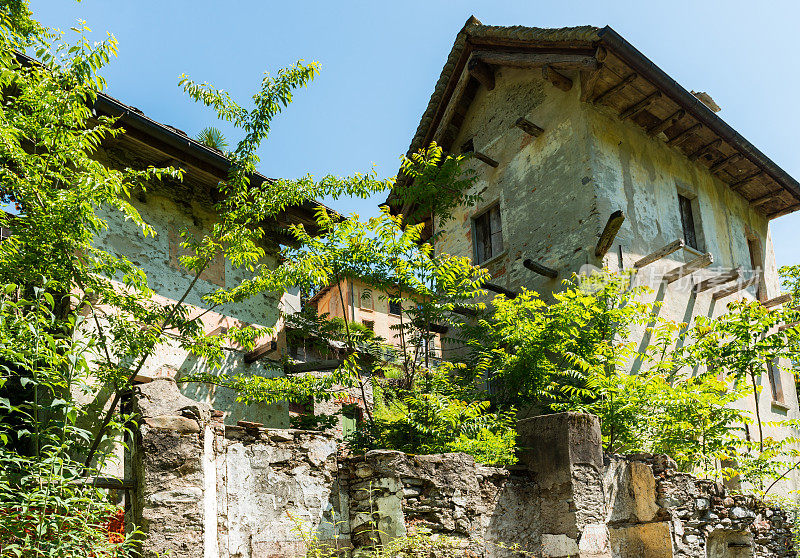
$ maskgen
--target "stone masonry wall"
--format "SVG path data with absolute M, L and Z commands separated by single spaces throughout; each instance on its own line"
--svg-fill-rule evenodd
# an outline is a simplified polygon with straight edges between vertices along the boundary
M 526 419 L 519 424 L 520 465 L 512 470 L 482 466 L 465 454 L 412 455 L 379 449 L 357 457 L 342 457 L 336 438 L 317 432 L 232 426 L 213 422 L 211 409 L 181 395 L 172 381 L 163 379 L 138 387 L 133 409 L 140 415 L 140 425 L 132 447 L 136 487 L 132 520 L 143 529 L 143 557 L 234 558 L 305 557 L 311 543 L 340 548 L 341 555 L 424 528 L 435 537 L 443 535 L 459 540 L 459 555 L 492 558 L 524 556 L 555 558 L 652 558 L 793 557 L 791 528 L 785 512 L 745 496 L 729 495 L 720 484 L 675 471 L 675 462 L 665 456 L 602 456 L 598 419 L 589 415 L 566 413 Z

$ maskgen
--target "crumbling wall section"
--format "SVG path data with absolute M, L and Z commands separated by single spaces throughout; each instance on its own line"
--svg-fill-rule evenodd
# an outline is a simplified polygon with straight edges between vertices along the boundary
M 353 458 L 344 463 L 342 478 L 348 479 L 343 487 L 349 494 L 349 517 L 353 546 L 359 548 L 405 535 L 409 528 L 424 529 L 434 534 L 460 539 L 465 552 L 480 556 L 510 556 L 519 554 L 504 549 L 515 544 L 521 551 L 538 552 L 540 545 L 539 489 L 526 470 L 513 471 L 476 464 L 471 456 L 461 453 L 426 455 L 411 455 L 396 451 L 374 450 L 361 457 Z
M 684 558 L 793 557 L 797 554 L 792 548 L 792 533 L 786 512 L 779 507 L 768 505 L 752 496 L 729 494 L 721 483 L 678 472 L 674 460 L 664 455 L 637 454 L 628 456 L 606 456 L 604 483 L 607 496 L 607 519 L 612 557 L 631 558 L 643 556 Z
M 728 494 L 721 484 L 677 472 L 674 461 L 664 455 L 602 456 L 598 418 L 589 415 L 566 413 L 529 418 L 519 424 L 520 465 L 512 470 L 483 466 L 466 454 L 411 455 L 396 451 L 374 450 L 363 456 L 343 457 L 336 438 L 319 432 L 225 425 L 211 420 L 211 409 L 181 395 L 172 381 L 165 378 L 140 387 L 133 404 L 141 419 L 134 446 L 136 493 L 133 520 L 143 529 L 143 557 L 174 556 L 193 558 L 299 558 L 318 545 L 340 549 L 343 555 L 423 529 L 435 536 L 456 539 L 459 555 L 489 558 L 532 556 L 555 558 L 783 558 L 795 556 L 787 513 L 747 496 Z

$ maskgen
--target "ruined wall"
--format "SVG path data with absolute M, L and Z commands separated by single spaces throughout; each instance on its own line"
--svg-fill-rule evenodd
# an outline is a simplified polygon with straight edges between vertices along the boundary
M 320 544 L 347 552 L 423 530 L 455 540 L 458 555 L 489 557 L 535 556 L 553 558 L 794 557 L 787 515 L 780 508 L 768 506 L 750 497 L 729 495 L 722 486 L 674 471 L 674 462 L 665 456 L 602 456 L 597 418 L 572 412 L 526 419 L 520 426 L 520 465 L 512 470 L 481 466 L 466 454 L 412 455 L 378 449 L 360 457 L 342 458 L 333 437 L 305 431 L 226 426 L 209 421 L 210 410 L 178 395 L 168 379 L 139 387 L 138 408 L 143 418 L 135 443 L 137 483 L 133 520 L 144 527 L 144 556 L 169 555 L 209 558 L 245 558 L 304 557 L 309 549 Z M 166 395 L 172 404 L 158 404 Z
M 642 454 L 627 456 L 606 456 L 604 482 L 607 501 L 607 519 L 612 556 L 621 558 L 658 557 L 706 557 L 710 558 L 779 557 L 796 556 L 792 547 L 792 535 L 786 513 L 779 507 L 767 505 L 750 496 L 729 494 L 721 484 L 710 480 L 702 480 L 677 471 L 674 461 L 667 456 Z

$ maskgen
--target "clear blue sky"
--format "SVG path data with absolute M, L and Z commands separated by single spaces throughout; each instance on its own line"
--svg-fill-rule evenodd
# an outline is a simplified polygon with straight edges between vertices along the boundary
M 274 122 L 271 137 L 261 150 L 261 171 L 268 176 L 296 177 L 305 174 L 348 174 L 375 166 L 380 176 L 395 176 L 400 154 L 405 152 L 458 30 L 472 13 L 485 24 L 539 26 L 610 25 L 686 88 L 709 92 L 723 109 L 719 115 L 787 171 L 800 179 L 800 154 L 797 147 L 800 130 L 800 72 L 795 45 L 800 19 L 800 3 L 789 1 L 674 1 L 660 3 L 636 1 L 448 1 L 440 0 L 389 2 L 221 0 L 83 0 L 30 0 L 35 16 L 46 25 L 66 29 L 83 18 L 100 39 L 110 30 L 120 42 L 119 57 L 104 73 L 110 83 L 109 93 L 155 119 L 194 134 L 207 125 L 218 125 L 232 141 L 236 134 L 204 108 L 192 103 L 177 86 L 178 75 L 185 72 L 198 81 L 208 81 L 245 100 L 255 91 L 265 70 L 274 71 L 299 59 L 320 61 L 323 72 L 309 89 L 298 92 L 294 105 Z M 800 213 L 773 220 L 772 233 L 779 265 L 800 263 Z M 371 215 L 377 210 L 374 202 L 341 200 L 333 205 L 339 211 Z

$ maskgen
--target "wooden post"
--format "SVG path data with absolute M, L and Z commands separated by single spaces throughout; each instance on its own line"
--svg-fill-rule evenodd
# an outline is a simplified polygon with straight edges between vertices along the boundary
M 759 279 L 759 275 L 757 275 L 746 281 L 742 282 L 741 281 L 730 287 L 728 287 L 712 293 L 712 299 L 715 301 L 745 289 L 752 285 L 757 283 Z
M 532 271 L 538 274 L 554 279 L 558 276 L 558 271 L 535 262 L 530 259 L 525 259 L 523 262 L 523 266 Z
M 741 268 L 736 268 L 736 269 L 728 271 L 717 276 L 706 279 L 696 284 L 694 289 L 696 294 L 720 285 L 739 279 L 741 275 Z
M 614 239 L 625 219 L 624 211 L 618 210 L 611 214 L 601 234 L 595 249 L 595 256 L 601 258 L 607 253 L 613 243 Z
M 684 247 L 685 243 L 685 239 L 679 239 L 645 256 L 636 262 L 634 263 L 634 267 L 638 269 L 656 261 Z
M 543 133 L 544 129 L 534 124 L 525 118 L 521 117 L 516 121 L 514 125 L 533 137 L 537 137 Z
M 625 120 L 637 114 L 652 104 L 653 102 L 661 97 L 661 91 L 656 91 L 640 101 L 622 111 L 619 115 L 619 119 Z
M 684 117 L 686 113 L 684 109 L 679 109 L 671 115 L 649 129 L 648 132 L 649 135 L 654 136 L 662 132 L 679 121 Z
M 615 94 L 634 81 L 638 76 L 635 72 L 623 78 L 620 82 L 601 93 L 592 99 L 592 103 L 596 104 L 608 97 Z
M 572 88 L 573 84 L 572 80 L 552 68 L 548 64 L 542 67 L 543 78 L 551 82 L 555 87 L 563 91 L 568 91 Z
M 469 62 L 467 67 L 469 74 L 479 82 L 489 91 L 493 90 L 495 86 L 494 72 L 490 66 L 481 60 L 473 57 Z
M 707 253 L 695 259 L 666 273 L 663 277 L 664 282 L 669 284 L 698 270 L 709 266 L 713 261 L 713 257 L 711 253 Z

